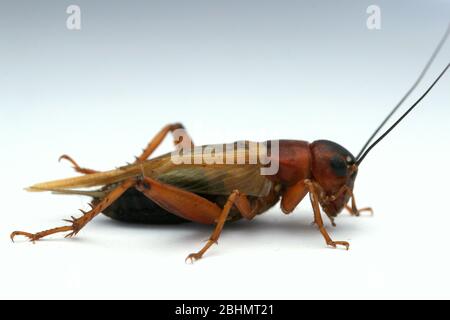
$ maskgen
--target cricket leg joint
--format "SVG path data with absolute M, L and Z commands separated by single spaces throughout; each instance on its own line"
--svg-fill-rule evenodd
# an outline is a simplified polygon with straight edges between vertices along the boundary
M 144 176 L 139 176 L 136 180 L 136 184 L 135 188 L 139 191 L 143 192 L 144 191 L 149 190 L 151 189 L 151 185 L 146 181 Z

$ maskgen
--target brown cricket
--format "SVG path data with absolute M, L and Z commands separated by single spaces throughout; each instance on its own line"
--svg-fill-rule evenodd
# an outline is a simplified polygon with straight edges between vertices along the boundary
M 197 252 L 189 254 L 186 260 L 198 260 L 217 241 L 226 222 L 244 218 L 250 220 L 265 212 L 279 202 L 283 212 L 288 215 L 309 194 L 314 214 L 314 221 L 329 246 L 333 247 L 342 246 L 348 250 L 350 243 L 343 241 L 333 241 L 325 228 L 321 213 L 321 207 L 333 224 L 336 217 L 344 208 L 357 217 L 362 211 L 372 212 L 370 208 L 357 209 L 353 188 L 360 164 L 370 151 L 400 123 L 427 95 L 449 68 L 449 63 L 426 91 L 388 130 L 369 146 L 375 136 L 421 80 L 444 43 L 449 33 L 450 27 L 415 83 L 370 138 L 357 157 L 338 144 L 325 139 L 309 143 L 305 141 L 283 140 L 268 141 L 262 144 L 271 155 L 271 161 L 278 163 L 278 169 L 275 173 L 263 175 L 260 170 L 268 166 L 263 162 L 227 164 L 227 159 L 237 160 L 238 156 L 245 159 L 258 158 L 260 149 L 251 148 L 252 143 L 235 143 L 223 145 L 222 149 L 214 148 L 214 159 L 223 159 L 218 163 L 211 164 L 204 160 L 174 164 L 172 152 L 155 158 L 149 158 L 169 133 L 174 133 L 175 150 L 190 150 L 179 153 L 186 159 L 194 159 L 212 146 L 196 147 L 182 124 L 177 123 L 165 126 L 151 141 L 134 163 L 109 171 L 101 172 L 80 167 L 71 157 L 64 155 L 60 158 L 70 161 L 81 176 L 36 184 L 26 189 L 33 192 L 50 191 L 61 194 L 79 194 L 92 197 L 91 209 L 78 218 L 72 217 L 67 225 L 35 233 L 15 231 L 10 235 L 12 240 L 19 235 L 27 237 L 33 242 L 52 234 L 67 232 L 66 238 L 74 236 L 95 217 L 102 212 L 108 216 L 120 220 L 147 223 L 175 223 L 187 221 L 215 225 L 214 231 L 203 248 Z M 273 148 L 276 143 L 277 147 L 276 154 Z

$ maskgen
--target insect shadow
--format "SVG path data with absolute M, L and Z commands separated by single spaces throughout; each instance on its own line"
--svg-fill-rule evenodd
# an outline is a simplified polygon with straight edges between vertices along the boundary
M 316 245 L 318 236 L 316 227 L 312 225 L 313 220 L 311 214 L 306 210 L 299 210 L 295 215 L 291 215 L 286 218 L 279 210 L 273 210 L 268 214 L 252 221 L 242 220 L 227 223 L 227 230 L 223 234 L 224 238 L 236 237 L 249 243 L 249 245 L 263 241 L 269 237 L 278 239 L 277 242 L 280 246 L 288 246 L 290 247 L 311 242 L 311 248 L 322 248 L 320 244 Z M 202 234 L 206 239 L 210 231 L 208 225 L 192 223 L 149 225 L 129 222 L 125 222 L 109 219 L 99 219 L 96 223 L 97 227 L 108 229 L 115 228 L 119 230 L 132 230 L 140 233 L 149 232 L 149 237 L 154 237 L 153 231 L 159 231 L 159 235 L 163 235 L 167 231 L 167 239 L 162 240 L 166 245 L 172 247 L 180 247 L 185 248 L 186 242 L 190 242 L 195 243 Z M 339 225 L 339 233 L 352 233 L 356 237 L 365 231 L 346 221 L 343 219 Z M 149 249 L 147 241 L 144 241 L 146 248 Z M 348 221 L 351 222 L 351 216 L 348 216 Z

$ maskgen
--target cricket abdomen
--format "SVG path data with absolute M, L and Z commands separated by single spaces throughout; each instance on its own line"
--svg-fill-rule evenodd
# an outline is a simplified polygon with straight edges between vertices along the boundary
M 106 209 L 103 212 L 103 214 L 115 220 L 132 223 L 155 224 L 176 224 L 189 222 L 189 220 L 184 219 L 168 212 L 140 192 L 133 188 L 127 190 L 124 194 Z
M 115 220 L 132 223 L 153 224 L 178 224 L 192 221 L 182 218 L 162 208 L 139 191 L 133 188 L 126 191 L 123 195 L 107 208 L 103 212 L 103 214 Z M 278 202 L 279 198 L 278 192 L 272 191 L 265 197 L 257 197 L 249 196 L 248 198 L 252 207 L 256 206 L 256 213 L 261 214 L 269 209 Z M 198 194 L 210 201 L 217 203 L 220 207 L 224 206 L 229 196 Z M 243 218 L 237 208 L 233 206 L 229 215 L 229 221 L 235 221 Z M 94 204 L 99 200 L 94 200 L 93 203 Z
M 142 193 L 134 188 L 130 188 L 118 199 L 102 212 L 105 215 L 115 220 L 132 223 L 151 224 L 178 224 L 192 221 L 180 217 L 162 208 L 157 204 Z M 221 206 L 225 205 L 227 198 L 223 196 L 207 195 L 202 194 L 201 196 Z M 233 220 L 237 220 L 241 217 L 238 211 L 234 207 L 230 213 L 230 218 Z M 99 200 L 94 200 L 93 205 L 94 203 Z

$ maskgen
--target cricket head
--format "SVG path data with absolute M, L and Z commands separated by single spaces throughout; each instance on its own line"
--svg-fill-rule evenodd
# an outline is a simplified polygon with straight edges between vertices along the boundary
M 346 149 L 338 144 L 331 141 L 322 140 L 311 143 L 312 159 L 312 174 L 315 182 L 321 187 L 317 190 L 320 204 L 324 211 L 330 218 L 334 218 L 340 213 L 351 197 L 358 170 L 355 157 Z

